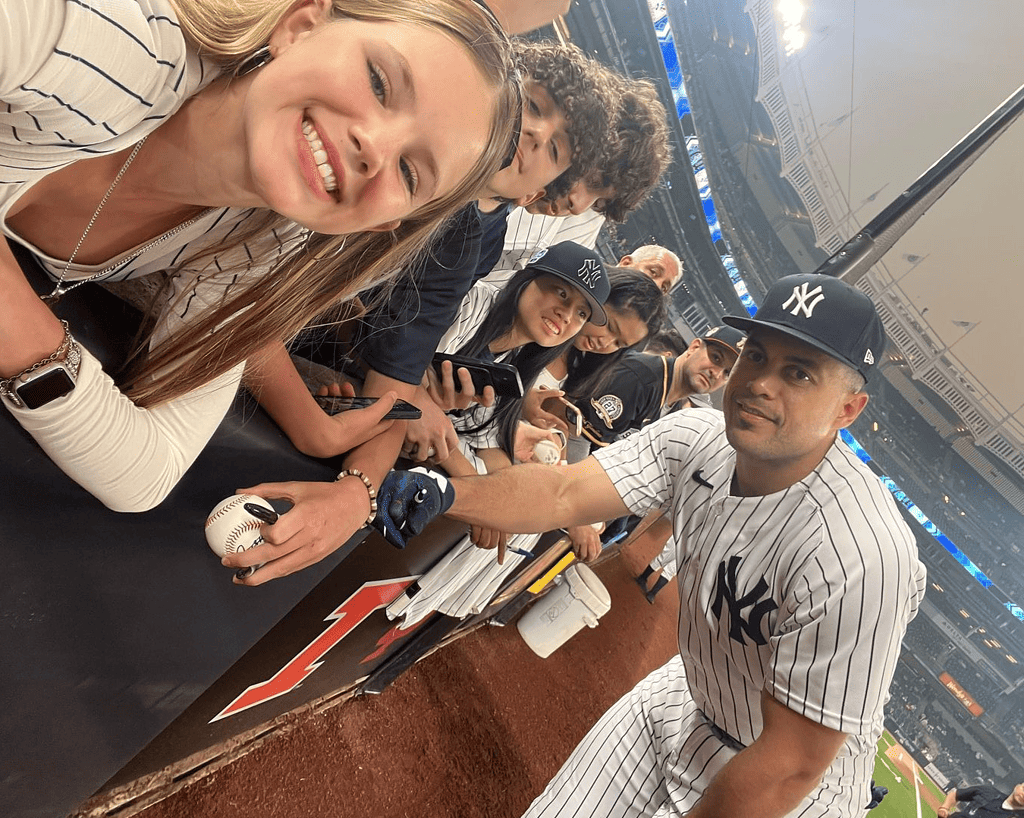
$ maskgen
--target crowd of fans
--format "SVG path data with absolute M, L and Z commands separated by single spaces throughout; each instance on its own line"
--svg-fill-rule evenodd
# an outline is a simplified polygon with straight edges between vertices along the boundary
M 115 511 L 139 511 L 161 503 L 201 451 L 243 383 L 299 450 L 316 457 L 343 457 L 344 469 L 335 483 L 255 487 L 252 492 L 287 498 L 293 506 L 278 525 L 267 525 L 260 570 L 236 581 L 256 585 L 299 570 L 334 550 L 374 517 L 374 491 L 400 456 L 458 473 L 495 470 L 531 457 L 537 442 L 551 440 L 567 458 L 573 434 L 565 400 L 592 413 L 617 367 L 663 328 L 668 294 L 684 274 L 677 254 L 654 244 L 637 248 L 610 267 L 593 251 L 602 225 L 622 221 L 648 198 L 670 161 L 668 115 L 652 82 L 619 75 L 571 45 L 508 36 L 535 25 L 536 4 L 458 0 L 395 4 L 366 0 L 235 4 L 234 12 L 212 14 L 205 0 L 158 0 L 153 15 L 129 7 L 112 16 L 51 0 L 12 6 L 3 90 L 6 106 L 2 213 L 7 236 L 33 253 L 54 286 L 41 300 L 5 246 L 1 269 L 9 297 L 0 308 L 0 389 L 5 407 L 66 473 Z M 111 374 L 49 309 L 65 291 L 86 284 L 139 279 L 155 292 L 145 338 L 127 371 Z M 472 379 L 469 367 L 433 364 L 439 352 L 519 371 L 523 395 L 498 394 Z M 596 441 L 583 438 L 584 451 L 655 418 L 662 406 Z M 394 421 L 387 416 L 399 398 L 419 409 L 419 419 Z M 340 396 L 375 398 L 369 407 L 334 413 Z M 473 532 L 480 546 L 505 539 L 500 532 Z M 110 80 L 98 93 L 86 80 L 92 71 Z M 580 533 L 577 548 L 595 547 L 592 535 Z M 21 52 L 47 56 L 16 63 Z

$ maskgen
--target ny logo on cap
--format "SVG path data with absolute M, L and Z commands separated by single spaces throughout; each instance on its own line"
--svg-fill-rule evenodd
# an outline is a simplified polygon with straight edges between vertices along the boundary
M 806 318 L 811 318 L 815 307 L 826 298 L 820 285 L 808 292 L 808 282 L 795 287 L 789 299 L 781 307 L 784 311 L 794 304 L 791 314 L 796 316 L 803 313 Z
M 587 259 L 577 272 L 578 278 L 591 289 L 595 287 L 600 276 L 600 265 L 595 259 Z

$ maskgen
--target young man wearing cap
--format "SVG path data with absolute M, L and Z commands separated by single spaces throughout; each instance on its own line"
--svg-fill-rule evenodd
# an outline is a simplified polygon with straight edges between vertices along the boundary
M 709 330 L 703 337 L 694 339 L 683 353 L 674 358 L 646 353 L 629 353 L 618 363 L 598 397 L 587 399 L 569 396 L 579 407 L 584 419 L 584 433 L 594 443 L 604 445 L 640 429 L 673 409 L 709 405 L 693 398 L 713 393 L 723 386 L 740 352 L 743 336 L 742 332 L 730 326 L 721 326 Z
M 881 356 L 885 334 L 870 299 L 847 283 L 827 276 L 799 274 L 775 282 L 754 318 L 730 318 L 728 322 L 749 334 L 724 392 L 724 413 L 701 409 L 671 415 L 567 468 L 519 465 L 490 476 L 440 483 L 423 474 L 396 473 L 381 498 L 389 523 L 413 532 L 439 510 L 471 522 L 511 531 L 576 525 L 667 506 L 679 550 L 680 654 L 638 685 L 601 718 L 527 814 L 532 818 L 568 815 L 659 815 L 829 818 L 862 815 L 888 690 L 905 630 L 923 595 L 925 576 L 912 534 L 878 478 L 837 438 L 858 416 L 868 399 L 862 388 Z

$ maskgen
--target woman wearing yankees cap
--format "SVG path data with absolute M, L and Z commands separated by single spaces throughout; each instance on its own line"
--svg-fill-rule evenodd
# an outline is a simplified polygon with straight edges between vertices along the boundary
M 501 288 L 488 282 L 478 283 L 462 302 L 459 317 L 441 342 L 437 350 L 515 364 L 527 393 L 544 368 L 570 348 L 583 326 L 605 326 L 611 317 L 604 305 L 611 289 L 605 268 L 594 252 L 571 242 L 563 242 L 542 253 Z M 389 618 L 404 617 L 403 627 L 410 627 L 434 611 L 459 618 L 480 611 L 502 582 L 531 551 L 543 532 L 510 535 L 485 526 L 472 526 L 469 535 L 456 545 L 418 582 L 415 595 L 404 594 L 387 608 Z M 537 440 L 555 435 L 520 421 L 523 399 L 499 399 L 492 406 L 476 406 L 453 416 L 459 444 L 440 465 L 451 476 L 487 474 L 530 459 Z M 446 409 L 453 394 L 442 395 L 437 378 L 429 370 L 431 395 Z M 487 549 L 502 546 L 496 559 Z
M 588 321 L 602 327 L 609 320 L 604 308 L 610 288 L 607 272 L 596 252 L 571 242 L 563 242 L 538 255 L 531 263 L 501 287 L 483 281 L 475 285 L 463 301 L 457 319 L 441 341 L 436 351 L 510 364 L 517 368 L 526 393 L 546 367 L 564 353 Z M 490 469 L 515 462 L 516 442 L 524 399 L 498 397 L 491 405 L 457 409 L 458 395 L 429 369 L 426 384 L 429 394 L 442 409 L 461 413 L 452 419 L 460 438 L 460 452 L 454 452 L 443 466 L 454 473 L 477 473 L 474 464 L 462 461 L 470 450 L 491 464 Z M 449 362 L 444 364 L 444 382 L 451 374 Z M 431 459 L 422 453 L 412 453 L 422 460 Z

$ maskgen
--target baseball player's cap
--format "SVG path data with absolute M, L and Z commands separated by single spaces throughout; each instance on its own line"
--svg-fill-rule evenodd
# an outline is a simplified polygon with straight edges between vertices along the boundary
M 607 316 L 603 306 L 610 293 L 610 285 L 605 267 L 599 256 L 593 251 L 573 242 L 566 241 L 537 252 L 526 266 L 538 269 L 563 279 L 582 292 L 592 309 L 590 323 L 599 326 L 607 325 Z
M 707 343 L 715 343 L 724 347 L 738 357 L 740 353 L 745 336 L 744 332 L 731 326 L 725 325 L 712 328 L 701 336 L 701 340 Z
M 873 303 L 868 296 L 848 283 L 832 276 L 817 274 L 798 274 L 784 277 L 773 283 L 753 318 L 729 315 L 722 319 L 729 325 L 748 332 L 758 327 L 767 327 L 797 338 L 850 366 L 868 381 L 880 359 L 886 343 L 884 328 Z

